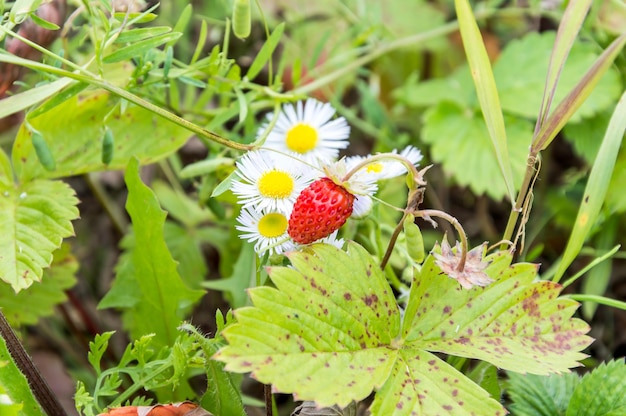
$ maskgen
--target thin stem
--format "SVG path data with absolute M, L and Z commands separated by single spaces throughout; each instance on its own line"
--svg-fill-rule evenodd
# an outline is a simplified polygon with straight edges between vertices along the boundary
M 502 240 L 511 240 L 514 230 L 528 194 L 529 189 L 534 177 L 537 173 L 535 167 L 537 159 L 537 153 L 532 153 L 532 149 L 527 158 L 527 165 L 524 178 L 515 204 L 512 209 L 503 235 Z M 505 249 L 504 244 L 500 249 Z
M 409 213 L 405 211 L 397 226 L 395 228 L 388 245 L 384 256 L 381 262 L 380 267 L 383 272 L 389 260 L 398 237 L 403 227 L 404 221 Z
M 457 267 L 457 271 L 463 271 L 465 265 L 468 249 L 467 236 L 463 228 L 457 219 L 451 215 L 442 211 L 430 209 L 420 210 L 415 213 L 415 216 L 427 219 L 431 217 L 436 217 L 444 219 L 450 223 L 455 228 L 460 239 L 462 252 L 460 261 Z
M 0 311 L 0 334 L 6 342 L 7 348 L 16 365 L 26 378 L 34 396 L 37 400 L 46 414 L 50 416 L 67 416 L 67 414 L 45 380 L 41 375 L 15 334 L 1 310 Z
M 52 74 L 65 77 L 96 86 L 122 98 L 158 115 L 194 133 L 200 138 L 209 140 L 229 148 L 240 151 L 245 151 L 252 150 L 255 146 L 235 142 L 222 137 L 221 136 L 191 122 L 152 103 L 132 93 L 103 80 L 91 75 L 87 76 L 48 65 L 10 55 L 5 57 L 0 55 L 0 62 L 7 62 Z
M 266 410 L 266 416 L 273 416 L 273 403 L 272 398 L 271 385 L 267 384 L 264 384 L 263 388 L 264 392 L 264 399 Z

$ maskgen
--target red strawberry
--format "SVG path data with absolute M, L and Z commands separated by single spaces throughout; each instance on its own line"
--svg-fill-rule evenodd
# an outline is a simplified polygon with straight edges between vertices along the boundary
M 302 191 L 296 201 L 288 223 L 288 234 L 296 243 L 307 244 L 328 236 L 343 225 L 352 212 L 355 197 L 343 187 L 335 183 L 328 176 L 315 181 Z

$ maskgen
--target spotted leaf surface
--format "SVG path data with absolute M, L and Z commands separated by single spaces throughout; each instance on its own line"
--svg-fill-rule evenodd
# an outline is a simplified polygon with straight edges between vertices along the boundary
M 453 415 L 457 416 L 484 415 L 503 415 L 507 413 L 499 402 L 490 397 L 488 393 L 476 384 L 472 382 L 461 373 L 431 353 L 422 350 L 410 349 L 404 349 L 400 353 L 390 376 L 385 384 L 377 394 L 371 409 L 374 415 Z
M 235 313 L 238 323 L 227 328 L 224 333 L 230 345 L 219 351 L 217 358 L 226 362 L 228 371 L 251 372 L 260 381 L 272 384 L 277 391 L 294 393 L 298 400 L 315 400 L 319 405 L 328 406 L 335 404 L 346 406 L 350 401 L 363 399 L 386 381 L 395 361 L 398 351 L 390 347 L 391 342 L 400 332 L 400 314 L 392 291 L 380 270 L 363 248 L 351 243 L 347 253 L 328 245 L 314 245 L 308 252 L 291 253 L 289 257 L 295 268 L 272 268 L 268 271 L 277 288 L 262 287 L 251 290 L 250 294 L 254 307 L 238 309 Z
M 16 293 L 36 282 L 42 281 L 43 269 L 50 265 L 53 259 L 53 253 L 61 244 L 63 239 L 75 234 L 71 222 L 79 216 L 77 207 L 78 201 L 72 188 L 62 181 L 36 180 L 17 185 L 11 182 L 0 182 L 0 280 L 10 284 Z
M 580 304 L 572 300 L 557 297 L 562 287 L 554 282 L 536 280 L 537 265 L 521 263 L 510 266 L 511 257 L 507 254 L 500 253 L 489 257 L 492 263 L 485 271 L 495 282 L 486 287 L 464 290 L 453 280 L 442 274 L 432 257 L 428 258 L 419 274 L 415 276 L 406 313 L 408 317 L 404 324 L 403 333 L 407 343 L 416 348 L 483 360 L 504 369 L 522 373 L 543 374 L 567 372 L 569 368 L 581 365 L 577 362 L 585 357 L 580 351 L 590 344 L 592 339 L 585 335 L 590 329 L 584 321 L 571 317 Z
M 330 245 L 316 244 L 301 252 L 288 254 L 293 267 L 270 267 L 269 274 L 275 287 L 254 288 L 249 292 L 253 306 L 236 310 L 237 323 L 228 327 L 223 333 L 229 344 L 215 355 L 216 359 L 226 362 L 226 370 L 250 373 L 260 381 L 271 384 L 276 391 L 292 393 L 299 400 L 314 400 L 319 406 L 345 405 L 365 398 L 373 391 L 377 392 L 371 410 L 373 416 L 402 415 L 503 415 L 507 412 L 497 400 L 475 383 L 432 353 L 439 352 L 480 359 L 507 369 L 540 373 L 565 371 L 583 357 L 579 351 L 589 343 L 586 324 L 570 317 L 578 305 L 566 299 L 556 299 L 561 287 L 549 282 L 536 281 L 536 266 L 528 264 L 510 266 L 511 258 L 504 254 L 496 254 L 484 259 L 490 263 L 484 271 L 495 282 L 488 286 L 466 290 L 436 267 L 433 256 L 428 257 L 414 281 L 402 319 L 395 297 L 376 261 L 359 245 L 350 242 L 346 253 Z

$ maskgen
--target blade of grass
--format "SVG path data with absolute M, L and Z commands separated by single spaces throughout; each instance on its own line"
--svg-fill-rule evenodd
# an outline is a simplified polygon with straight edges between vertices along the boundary
M 578 294 L 573 294 L 575 295 L 564 296 L 577 301 L 588 302 L 592 302 L 609 306 L 624 310 L 626 310 L 626 302 L 620 301 L 602 296 Z
M 546 121 L 541 127 L 534 139 L 531 148 L 531 152 L 537 153 L 542 150 L 546 149 L 558 133 L 591 93 L 601 78 L 612 64 L 614 60 L 626 43 L 626 32 L 612 42 L 577 84 L 550 115 Z
M 281 38 L 285 27 L 284 23 L 280 23 L 274 30 L 262 47 L 248 70 L 247 75 L 248 80 L 252 81 L 257 76 L 268 61 L 269 61 Z
M 44 100 L 59 92 L 61 90 L 74 81 L 68 78 L 61 78 L 50 83 L 36 87 L 15 95 L 0 100 L 0 119 L 23 110 Z
M 551 104 L 556 90 L 559 77 L 570 51 L 593 0 L 570 1 L 559 25 L 559 26 L 550 59 L 544 92 L 535 131 L 536 134 L 545 121 L 550 111 Z
M 553 280 L 557 283 L 571 263 L 581 250 L 582 246 L 598 216 L 607 191 L 619 149 L 626 130 L 626 93 L 625 91 L 618 103 L 609 123 L 608 127 L 597 156 L 590 173 L 583 197 L 572 232 Z
M 500 169 L 505 182 L 509 198 L 512 203 L 515 199 L 515 193 L 511 165 L 509 157 L 505 127 L 499 98 L 496 85 L 488 55 L 479 29 L 469 3 L 467 0 L 455 0 L 455 6 L 464 47 L 479 101 Z

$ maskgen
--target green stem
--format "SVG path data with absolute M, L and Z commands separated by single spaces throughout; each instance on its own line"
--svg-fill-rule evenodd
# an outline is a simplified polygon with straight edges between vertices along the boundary
M 0 55 L 0 62 L 7 62 L 27 67 L 31 69 L 72 79 L 99 87 L 130 102 L 156 114 L 161 117 L 194 133 L 201 138 L 207 139 L 228 148 L 240 151 L 245 151 L 252 150 L 254 146 L 240 143 L 229 140 L 168 111 L 132 93 L 98 78 L 93 75 L 85 75 L 69 71 L 26 59 L 21 58 L 11 55 Z
M 515 203 L 511 211 L 502 239 L 503 241 L 511 240 L 515 228 L 529 192 L 531 183 L 533 182 L 533 178 L 537 173 L 536 169 L 535 169 L 537 157 L 537 153 L 530 152 L 528 156 L 527 161 L 528 161 L 523 181 Z M 502 251 L 507 247 L 504 243 L 501 247 Z
M 391 255 L 396 242 L 399 235 L 403 227 L 404 221 L 409 213 L 405 210 L 402 217 L 397 225 L 394 230 L 384 256 L 381 261 L 380 268 L 384 271 L 387 264 Z

